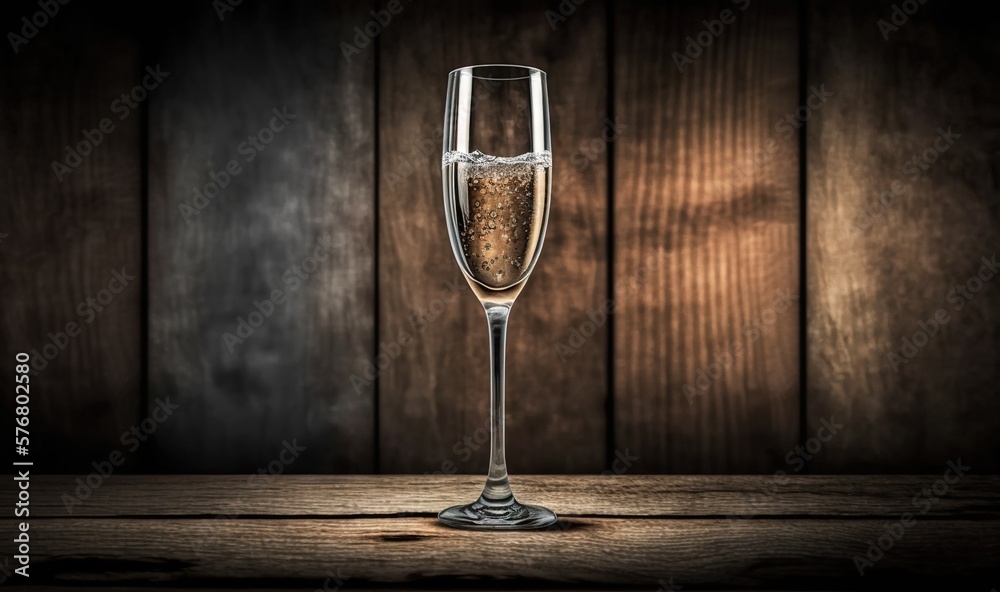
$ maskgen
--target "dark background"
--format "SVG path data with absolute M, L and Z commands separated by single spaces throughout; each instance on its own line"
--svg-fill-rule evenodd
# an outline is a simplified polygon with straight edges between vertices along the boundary
M 970 301 L 948 297 L 997 252 L 1000 167 L 1000 45 L 996 10 L 972 3 L 834 2 L 437 2 L 405 0 L 378 35 L 346 60 L 343 50 L 387 3 L 243 2 L 219 15 L 218 2 L 108 4 L 72 0 L 17 49 L 0 47 L 0 280 L 3 290 L 0 346 L 5 416 L 12 413 L 14 353 L 31 351 L 37 373 L 31 377 L 31 454 L 37 472 L 87 473 L 119 451 L 125 472 L 486 472 L 488 342 L 483 312 L 460 276 L 446 239 L 440 183 L 440 137 L 447 72 L 473 63 L 524 63 L 548 71 L 555 179 L 544 255 L 513 311 L 508 343 L 508 461 L 512 473 L 594 473 L 613 468 L 638 473 L 936 473 L 957 457 L 979 474 L 1000 467 L 998 279 L 986 281 Z M 78 167 L 58 178 L 53 168 L 106 117 L 115 125 Z M 288 295 L 246 340 L 230 349 L 225 340 L 278 287 Z M 888 358 L 941 308 L 949 318 L 906 364 Z M 249 163 L 240 145 L 271 122 L 274 109 L 296 115 Z M 113 105 L 158 65 L 169 74 L 122 118 Z M 220 173 L 234 159 L 241 168 L 203 209 L 182 211 Z M 2 31 L 18 33 L 39 4 L 11 1 L 2 9 Z M 283 278 L 315 252 L 319 240 L 330 252 L 294 290 Z M 905 6 L 913 14 L 886 38 L 878 23 Z M 120 270 L 135 276 L 120 293 L 100 295 Z M 941 128 L 959 135 L 944 151 L 931 150 Z M 825 421 L 842 425 L 829 441 L 812 440 Z M 368 365 L 399 349 L 373 381 Z M 902 189 L 887 208 L 876 204 L 893 187 Z M 177 409 L 165 417 L 154 410 L 168 399 Z M 62 336 L 71 321 L 80 334 Z M 598 312 L 612 299 L 614 315 Z M 414 337 L 399 347 L 400 330 Z

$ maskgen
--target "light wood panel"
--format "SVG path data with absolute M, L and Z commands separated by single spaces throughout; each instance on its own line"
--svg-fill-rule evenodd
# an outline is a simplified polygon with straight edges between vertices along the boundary
M 374 321 L 374 53 L 371 48 L 346 60 L 339 47 L 367 17 L 367 5 L 328 5 L 318 2 L 275 5 L 242 4 L 219 19 L 209 4 L 196 11 L 173 9 L 164 27 L 158 59 L 173 75 L 153 102 L 150 120 L 150 407 L 168 396 L 179 408 L 159 428 L 156 438 L 159 468 L 189 471 L 371 471 L 374 467 L 374 412 L 371 392 L 355 392 L 349 375 L 373 353 Z M 228 175 L 228 186 L 197 206 L 195 192 Z M 289 445 L 307 448 L 294 456 L 281 452 Z
M 885 29 L 888 39 L 879 30 L 880 19 L 892 26 L 891 8 L 877 4 L 821 2 L 809 10 L 810 84 L 824 84 L 838 95 L 808 128 L 808 403 L 811 433 L 821 418 L 834 417 L 846 426 L 836 443 L 813 459 L 817 470 L 832 472 L 930 472 L 959 457 L 977 471 L 995 472 L 1000 465 L 1000 436 L 996 423 L 1000 407 L 995 388 L 1000 381 L 1000 281 L 983 264 L 982 258 L 993 259 L 1000 239 L 995 165 L 1000 148 L 1000 87 L 994 74 L 1000 47 L 994 32 L 1000 20 L 994 7 L 971 12 L 948 4 L 924 5 L 897 30 Z M 979 291 L 969 300 L 954 289 L 980 274 L 993 280 L 972 280 Z M 928 339 L 920 324 L 935 325 L 946 322 Z M 923 347 L 904 346 L 904 338 Z
M 407 5 L 380 37 L 380 200 L 379 205 L 380 343 L 394 344 L 402 330 L 415 337 L 378 377 L 381 468 L 387 472 L 485 472 L 487 463 L 489 382 L 488 335 L 485 314 L 459 272 L 446 237 L 440 171 L 441 132 L 447 76 L 453 68 L 479 63 L 524 63 L 548 72 L 555 178 L 547 236 L 541 258 L 511 314 L 507 343 L 507 459 L 511 472 L 596 472 L 604 469 L 607 330 L 603 327 L 572 354 L 561 358 L 556 347 L 606 299 L 607 198 L 604 156 L 577 166 L 572 159 L 582 146 L 601 136 L 606 124 L 604 5 L 590 1 L 552 31 L 541 6 L 527 2 L 495 4 L 490 10 L 470 10 L 466 4 L 450 2 Z M 411 323 L 413 313 L 426 315 L 426 323 Z
M 615 114 L 635 130 L 614 143 L 614 293 L 619 307 L 615 319 L 614 354 L 616 447 L 639 457 L 638 471 L 733 473 L 791 471 L 783 458 L 798 440 L 799 386 L 799 245 L 798 134 L 783 121 L 798 105 L 798 29 L 793 2 L 759 4 L 722 2 L 705 5 L 688 2 L 677 4 L 626 3 L 615 10 Z

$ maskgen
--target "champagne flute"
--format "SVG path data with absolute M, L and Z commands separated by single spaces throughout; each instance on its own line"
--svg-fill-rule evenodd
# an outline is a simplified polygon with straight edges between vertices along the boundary
M 485 310 L 489 326 L 491 358 L 491 435 L 489 472 L 484 490 L 475 503 L 447 508 L 439 513 L 440 522 L 458 528 L 524 529 L 545 527 L 556 522 L 556 515 L 549 509 L 517 503 L 509 485 L 505 457 L 504 428 L 504 362 L 506 331 L 509 312 L 536 263 L 542 247 L 550 203 L 551 181 L 551 148 L 546 73 L 535 68 L 510 65 L 479 65 L 456 69 L 450 73 L 445 110 L 442 169 L 445 209 L 450 243 L 459 267 Z

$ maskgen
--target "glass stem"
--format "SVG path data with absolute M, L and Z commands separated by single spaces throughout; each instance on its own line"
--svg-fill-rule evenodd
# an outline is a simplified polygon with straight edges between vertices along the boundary
M 489 475 L 482 496 L 488 503 L 509 503 L 513 498 L 509 484 L 505 458 L 505 414 L 504 410 L 505 360 L 505 346 L 507 326 L 510 306 L 493 304 L 484 307 L 487 315 L 490 333 L 491 373 L 491 445 Z

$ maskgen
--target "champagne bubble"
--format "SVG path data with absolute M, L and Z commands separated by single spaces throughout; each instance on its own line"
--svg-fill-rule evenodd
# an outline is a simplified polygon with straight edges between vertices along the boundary
M 462 233 L 460 242 L 466 262 L 475 279 L 492 288 L 506 288 L 523 278 L 526 267 L 520 260 L 529 258 L 535 242 L 531 240 L 538 229 L 532 213 L 536 207 L 536 191 L 540 188 L 539 181 L 545 182 L 545 176 L 550 157 L 547 153 L 533 153 L 511 158 L 490 156 L 479 153 L 446 153 L 445 164 L 456 163 L 459 182 L 465 184 L 464 193 L 467 224 Z

